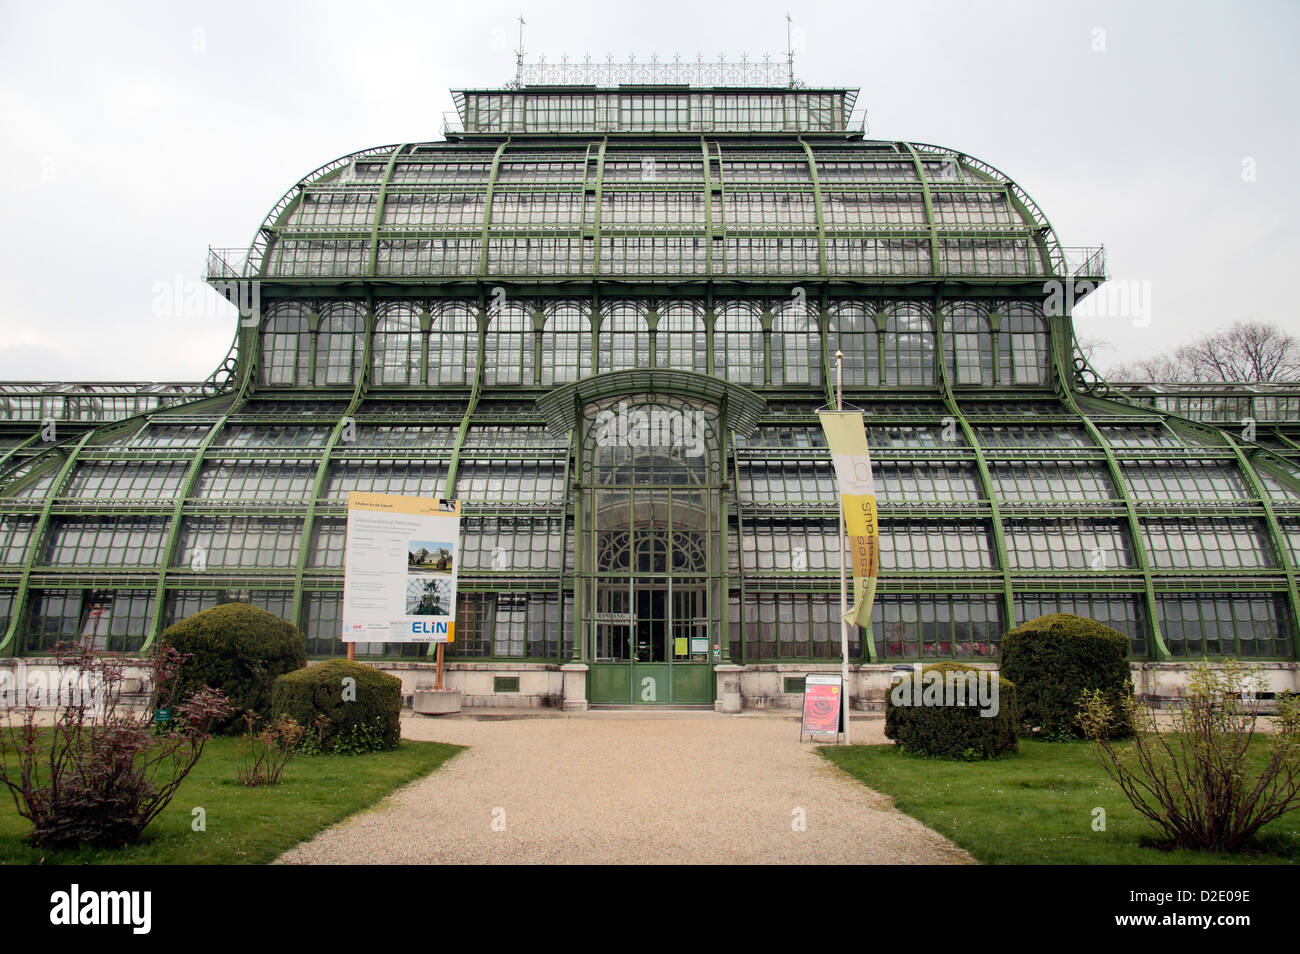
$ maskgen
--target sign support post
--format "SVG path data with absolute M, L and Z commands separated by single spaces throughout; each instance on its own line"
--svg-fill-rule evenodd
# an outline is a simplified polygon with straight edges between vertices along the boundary
M 846 527 L 843 503 L 839 510 L 840 582 L 841 624 L 843 733 L 845 746 L 850 744 L 849 668 L 849 638 L 847 582 L 847 572 L 848 550 L 846 539 Z M 843 411 L 842 369 L 843 357 L 842 351 L 837 349 L 835 354 L 836 366 L 837 410 Z

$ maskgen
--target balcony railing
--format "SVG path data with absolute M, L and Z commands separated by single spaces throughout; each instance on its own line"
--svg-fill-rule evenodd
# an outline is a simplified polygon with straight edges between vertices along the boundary
M 204 274 L 205 280 L 210 282 L 215 281 L 236 279 L 256 276 L 256 269 L 250 269 L 247 258 L 247 248 L 219 248 L 209 247 Z
M 1100 281 L 1106 278 L 1104 245 L 1095 247 L 1060 247 L 1062 255 L 1060 273 L 1071 278 Z

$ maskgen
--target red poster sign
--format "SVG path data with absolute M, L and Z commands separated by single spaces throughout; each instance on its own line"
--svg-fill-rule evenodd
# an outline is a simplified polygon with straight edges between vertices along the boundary
M 804 733 L 839 733 L 842 729 L 842 684 L 840 675 L 822 674 L 808 674 L 805 678 L 801 732 L 801 741 Z

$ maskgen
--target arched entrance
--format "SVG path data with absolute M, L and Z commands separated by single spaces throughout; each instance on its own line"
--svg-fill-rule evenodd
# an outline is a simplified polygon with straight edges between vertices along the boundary
M 613 399 L 585 406 L 582 418 L 582 538 L 579 585 L 586 590 L 590 666 L 589 699 L 594 704 L 711 704 L 713 697 L 713 634 L 720 632 L 719 568 L 721 564 L 721 458 L 717 411 L 703 403 L 672 395 Z
M 586 698 L 593 705 L 710 705 L 714 697 L 714 665 L 728 661 L 725 475 L 726 432 L 751 433 L 764 406 L 757 394 L 713 377 L 689 372 L 638 369 L 595 375 L 551 391 L 537 403 L 553 433 L 574 433 L 576 438 L 574 591 L 576 614 L 573 662 L 586 664 Z

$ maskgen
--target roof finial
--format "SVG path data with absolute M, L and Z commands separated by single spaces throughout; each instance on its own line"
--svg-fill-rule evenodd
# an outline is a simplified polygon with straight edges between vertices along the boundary
M 788 11 L 785 18 L 787 21 L 787 52 L 788 84 L 790 88 L 795 88 L 794 59 L 794 52 L 792 38 L 792 19 Z
M 519 30 L 519 44 L 516 53 L 516 85 L 521 87 L 523 84 L 523 64 L 524 52 L 523 37 L 524 27 L 526 22 L 521 14 L 518 19 L 520 25 Z

